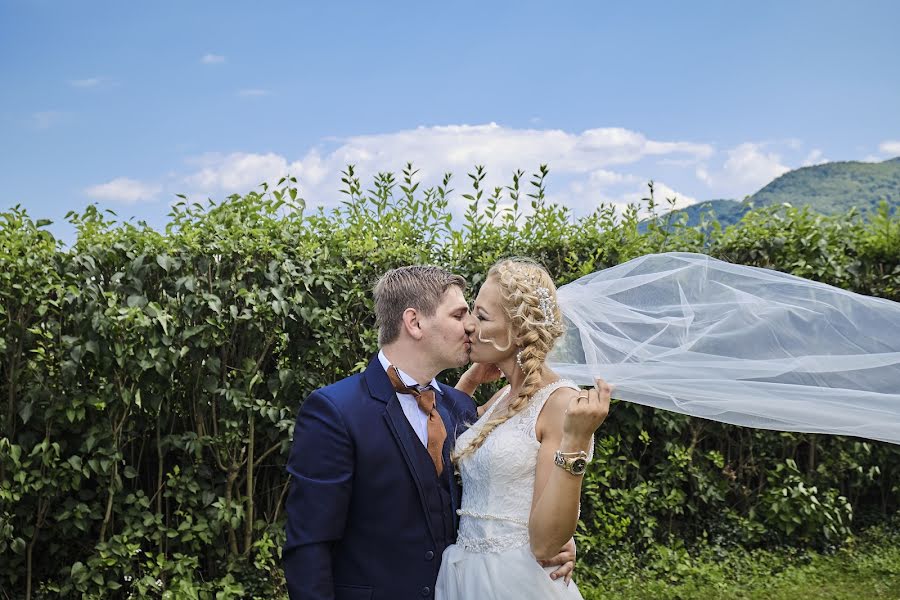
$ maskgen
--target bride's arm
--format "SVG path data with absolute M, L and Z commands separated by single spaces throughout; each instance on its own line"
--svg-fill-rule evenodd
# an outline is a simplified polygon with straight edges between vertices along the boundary
M 589 451 L 593 433 L 602 423 L 609 411 L 609 386 L 598 380 L 598 386 L 589 392 L 562 388 L 553 393 L 547 401 L 539 417 L 536 430 L 540 444 L 537 460 L 534 494 L 529 524 L 529 534 L 532 553 L 539 559 L 547 559 L 557 554 L 559 550 L 574 534 L 578 520 L 580 495 L 583 476 L 574 475 L 554 464 L 555 451 L 568 452 Z
M 470 367 L 460 378 L 455 386 L 456 389 L 465 393 L 472 397 L 478 386 L 484 383 L 490 383 L 499 379 L 503 376 L 501 372 L 494 364 L 473 363 Z M 496 393 L 488 402 L 478 408 L 478 415 L 481 416 L 486 408 L 499 396 Z

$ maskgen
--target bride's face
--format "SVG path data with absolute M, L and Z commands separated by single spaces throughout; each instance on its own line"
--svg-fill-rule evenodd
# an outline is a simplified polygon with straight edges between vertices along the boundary
M 470 360 L 474 362 L 495 364 L 515 354 L 516 349 L 511 330 L 511 324 L 501 304 L 500 286 L 494 278 L 489 278 L 482 286 L 476 299 L 473 310 L 473 315 L 476 319 L 476 328 L 473 336 Z

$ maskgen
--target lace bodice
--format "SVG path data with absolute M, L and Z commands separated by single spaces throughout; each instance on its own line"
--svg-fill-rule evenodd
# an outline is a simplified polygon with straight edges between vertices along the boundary
M 461 508 L 457 512 L 461 517 L 457 543 L 469 550 L 481 552 L 498 552 L 528 543 L 528 522 L 532 503 L 537 455 L 540 445 L 536 438 L 535 428 L 537 419 L 546 401 L 553 392 L 562 387 L 579 388 L 568 380 L 560 380 L 541 389 L 533 395 L 528 406 L 492 431 L 481 447 L 461 460 L 459 465 L 463 490 Z M 503 403 L 509 392 L 508 388 L 469 430 L 460 435 L 456 443 L 460 448 L 471 442 L 480 427 L 489 420 L 496 407 Z

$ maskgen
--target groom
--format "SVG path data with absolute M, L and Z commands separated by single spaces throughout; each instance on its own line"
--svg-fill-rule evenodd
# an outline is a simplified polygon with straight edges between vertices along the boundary
M 401 600 L 432 597 L 443 550 L 455 541 L 461 493 L 449 458 L 456 436 L 478 418 L 473 398 L 433 379 L 441 371 L 466 365 L 475 324 L 464 297 L 465 279 L 437 267 L 411 266 L 390 270 L 379 280 L 374 291 L 380 350 L 365 371 L 313 392 L 300 407 L 287 469 L 293 479 L 286 505 L 287 539 L 282 555 L 291 600 Z M 572 551 L 562 552 L 551 564 L 564 565 L 553 575 L 566 576 L 573 570 Z

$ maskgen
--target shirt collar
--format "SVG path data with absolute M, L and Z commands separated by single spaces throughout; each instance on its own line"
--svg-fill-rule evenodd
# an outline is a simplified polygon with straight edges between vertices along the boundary
M 397 371 L 400 376 L 401 381 L 407 386 L 412 387 L 418 386 L 416 380 L 397 367 Z M 377 357 L 386 373 L 391 364 L 383 350 L 380 350 Z M 439 393 L 444 394 L 436 379 L 432 379 L 430 383 L 431 387 Z

